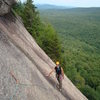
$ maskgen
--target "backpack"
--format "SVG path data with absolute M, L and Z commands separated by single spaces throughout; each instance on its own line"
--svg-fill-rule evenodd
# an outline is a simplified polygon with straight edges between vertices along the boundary
M 59 68 L 56 66 L 55 69 L 57 75 L 61 75 L 62 74 L 60 65 Z

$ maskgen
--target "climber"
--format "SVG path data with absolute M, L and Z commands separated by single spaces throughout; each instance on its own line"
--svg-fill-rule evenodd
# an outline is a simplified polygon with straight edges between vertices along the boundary
M 56 73 L 56 77 L 58 81 L 59 85 L 58 87 L 61 92 L 62 86 L 62 79 L 64 79 L 64 73 L 63 69 L 60 65 L 59 61 L 57 61 L 56 64 L 55 68 L 53 68 L 49 74 L 46 76 L 50 76 L 52 73 L 53 72 L 55 71 Z

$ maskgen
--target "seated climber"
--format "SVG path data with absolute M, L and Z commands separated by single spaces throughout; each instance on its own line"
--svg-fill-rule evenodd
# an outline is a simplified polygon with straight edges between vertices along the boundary
M 62 67 L 61 67 L 59 62 L 57 60 L 55 68 L 51 69 L 53 70 L 46 76 L 50 76 L 52 73 L 53 72 L 55 71 L 56 73 L 56 77 L 58 81 L 59 85 L 59 87 L 58 87 L 61 92 L 62 86 L 62 79 L 64 79 L 64 72 Z

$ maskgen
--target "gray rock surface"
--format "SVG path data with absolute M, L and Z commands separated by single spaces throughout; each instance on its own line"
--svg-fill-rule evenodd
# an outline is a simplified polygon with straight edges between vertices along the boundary
M 16 3 L 18 1 L 16 0 L 0 0 L 0 16 L 2 16 L 8 13 L 9 12 L 10 12 L 12 5 Z
M 52 67 L 56 67 L 54 63 L 37 44 L 35 41 L 27 31 L 24 27 L 22 23 L 20 23 L 20 21 L 10 13 L 3 17 L 0 17 L 0 100 L 87 100 L 87 99 L 72 83 L 65 75 L 65 79 L 63 81 L 63 88 L 62 92 L 59 92 L 56 88 L 55 86 L 57 83 L 55 76 L 55 73 L 50 76 L 52 77 L 49 78 L 44 75 L 50 72 Z M 15 81 L 18 80 L 18 83 Z

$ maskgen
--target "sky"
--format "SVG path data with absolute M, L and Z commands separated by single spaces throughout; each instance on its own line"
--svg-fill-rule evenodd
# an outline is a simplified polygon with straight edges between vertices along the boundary
M 50 4 L 64 6 L 68 6 L 81 7 L 100 7 L 100 0 L 33 0 L 35 4 Z M 24 1 L 26 0 L 22 0 L 20 1 Z

